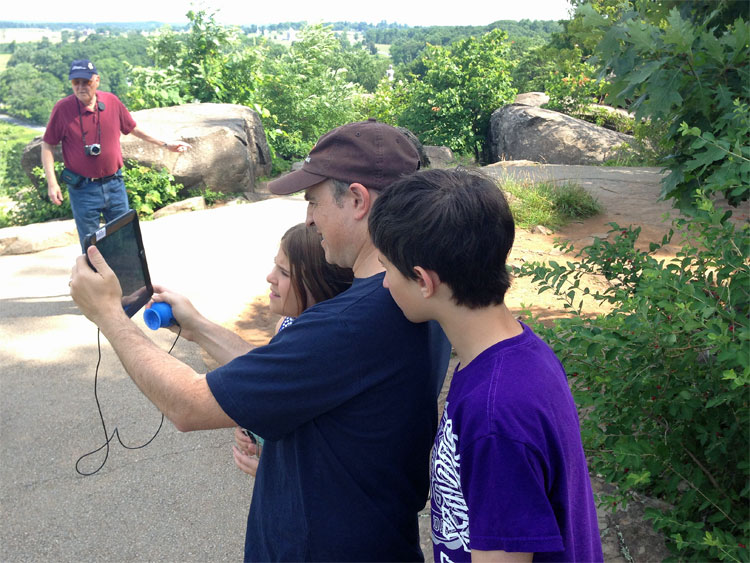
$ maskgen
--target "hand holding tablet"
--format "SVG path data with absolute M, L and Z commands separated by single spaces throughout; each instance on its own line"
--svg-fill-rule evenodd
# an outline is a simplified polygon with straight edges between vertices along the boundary
M 85 249 L 94 244 L 118 279 L 122 290 L 122 306 L 127 315 L 131 317 L 151 299 L 153 292 L 136 211 L 130 210 L 111 221 L 95 232 L 88 235 L 84 242 Z M 89 260 L 87 255 L 87 260 L 92 269 L 96 270 Z

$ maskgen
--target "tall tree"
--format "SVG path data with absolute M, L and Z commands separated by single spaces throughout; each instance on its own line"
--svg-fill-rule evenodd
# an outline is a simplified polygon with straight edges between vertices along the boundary
M 457 153 L 474 155 L 478 160 L 484 160 L 491 113 L 496 109 L 513 101 L 517 92 L 512 86 L 510 72 L 512 65 L 508 56 L 509 46 L 506 32 L 496 29 L 477 38 L 462 39 L 446 47 L 429 45 L 419 61 L 425 70 L 421 75 L 411 75 L 408 81 L 395 86 L 397 92 L 394 99 L 400 99 L 403 106 L 396 108 L 398 123 L 414 132 L 424 143 L 448 146 Z
M 364 90 L 352 81 L 352 73 L 346 66 L 347 60 L 343 55 L 341 44 L 329 27 L 319 24 L 306 27 L 298 34 L 298 38 L 282 56 L 265 59 L 262 82 L 259 88 L 262 104 L 270 113 L 274 126 L 266 129 L 276 132 L 275 145 L 283 158 L 297 158 L 306 155 L 320 135 L 344 123 L 362 118 L 360 98 Z

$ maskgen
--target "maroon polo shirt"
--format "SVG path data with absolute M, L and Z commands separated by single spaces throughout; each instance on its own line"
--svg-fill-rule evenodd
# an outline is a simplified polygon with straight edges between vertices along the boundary
M 102 111 L 88 111 L 73 94 L 57 102 L 51 114 L 43 139 L 48 144 L 53 146 L 62 143 L 63 159 L 66 167 L 79 174 L 89 178 L 96 178 L 112 175 L 124 165 L 120 144 L 120 134 L 128 134 L 136 127 L 136 123 L 127 109 L 113 93 L 97 91 L 97 102 L 103 102 L 106 108 Z M 91 156 L 85 154 L 82 136 L 82 126 L 85 133 L 85 144 L 101 143 L 101 155 Z M 101 138 L 99 138 L 97 120 L 101 121 Z

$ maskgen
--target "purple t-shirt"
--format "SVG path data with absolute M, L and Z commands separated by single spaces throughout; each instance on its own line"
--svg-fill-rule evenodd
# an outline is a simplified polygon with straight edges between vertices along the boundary
M 534 561 L 603 561 L 596 511 L 580 435 L 578 416 L 563 367 L 551 349 L 524 324 L 522 334 L 498 343 L 484 351 L 468 365 L 455 371 L 435 441 L 431 463 L 431 508 L 434 561 L 471 561 L 471 549 L 535 553 Z

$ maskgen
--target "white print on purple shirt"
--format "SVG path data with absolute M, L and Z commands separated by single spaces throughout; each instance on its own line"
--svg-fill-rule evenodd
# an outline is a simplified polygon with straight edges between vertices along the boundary
M 431 460 L 432 538 L 434 545 L 443 544 L 449 550 L 463 550 L 469 553 L 469 525 L 468 510 L 461 486 L 459 470 L 460 466 L 460 455 L 457 451 L 457 438 L 452 429 L 452 420 L 447 416 L 448 404 L 446 403 L 436 437 Z

